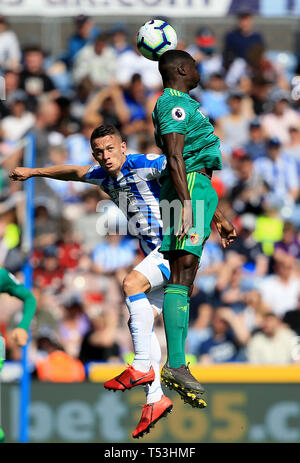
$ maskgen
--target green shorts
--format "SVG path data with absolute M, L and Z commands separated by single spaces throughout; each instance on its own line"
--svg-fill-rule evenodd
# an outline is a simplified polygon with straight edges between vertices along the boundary
M 211 184 L 211 180 L 206 176 L 198 172 L 192 172 L 187 174 L 187 179 L 193 210 L 194 226 L 184 238 L 180 242 L 177 236 L 180 229 L 182 217 L 182 207 L 170 177 L 166 178 L 162 185 L 160 195 L 160 206 L 163 223 L 163 238 L 160 250 L 164 255 L 171 251 L 185 251 L 198 256 L 200 261 L 204 245 L 211 232 L 211 224 L 218 202 L 218 196 Z

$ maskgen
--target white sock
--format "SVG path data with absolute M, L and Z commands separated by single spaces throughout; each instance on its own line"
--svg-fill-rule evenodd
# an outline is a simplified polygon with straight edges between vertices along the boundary
M 144 388 L 146 394 L 147 404 L 156 402 L 160 400 L 163 395 L 163 392 L 161 387 L 160 376 L 161 349 L 159 342 L 156 335 L 154 331 L 152 331 L 151 342 L 151 361 L 153 368 L 155 372 L 155 379 L 151 385 L 145 385 Z
M 126 302 L 130 315 L 129 328 L 130 328 L 135 356 L 132 366 L 138 371 L 147 372 L 151 367 L 151 341 L 154 318 L 153 309 L 145 293 L 140 293 L 126 298 Z

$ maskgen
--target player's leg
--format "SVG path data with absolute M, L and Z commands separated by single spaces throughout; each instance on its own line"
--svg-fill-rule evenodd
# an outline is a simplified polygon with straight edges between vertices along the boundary
M 154 316 L 153 309 L 145 293 L 150 290 L 151 286 L 148 280 L 144 275 L 134 269 L 125 278 L 123 284 L 123 289 L 126 299 L 126 304 L 129 310 L 130 318 L 128 323 L 132 339 L 135 356 L 133 363 L 126 370 L 116 377 L 104 383 L 104 388 L 115 390 L 123 390 L 130 389 L 135 386 L 145 384 L 154 381 L 155 375 L 154 371 L 151 365 L 151 344 Z
M 149 433 L 150 429 L 154 427 L 155 423 L 172 411 L 173 405 L 171 400 L 166 396 L 164 394 L 161 387 L 160 376 L 161 348 L 154 329 L 152 333 L 151 352 L 151 360 L 155 373 L 155 379 L 151 385 L 143 386 L 146 393 L 146 403 L 143 408 L 141 418 L 135 430 L 133 431 L 132 436 L 135 438 L 143 437 L 144 433 Z M 154 309 L 155 317 L 160 316 L 162 312 L 162 308 L 164 293 L 163 286 L 162 288 L 149 292 L 148 297 L 151 304 Z M 162 280 L 162 286 L 164 283 L 163 278 Z
M 184 401 L 196 407 L 202 408 L 206 406 L 206 403 L 201 396 L 205 391 L 202 385 L 194 378 L 185 362 L 185 342 L 188 328 L 189 294 L 192 287 L 199 263 L 198 256 L 182 251 L 171 251 L 169 254 L 169 260 L 171 272 L 170 282 L 166 287 L 163 308 L 163 312 L 168 351 L 168 358 L 167 363 L 163 368 L 161 373 L 162 381 L 171 389 L 175 389 L 181 396 Z

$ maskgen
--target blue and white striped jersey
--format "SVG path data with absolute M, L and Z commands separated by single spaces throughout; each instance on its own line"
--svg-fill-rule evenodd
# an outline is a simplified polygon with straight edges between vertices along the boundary
M 117 178 L 110 176 L 100 165 L 92 166 L 88 171 L 85 178 L 86 182 L 98 185 L 102 189 L 110 196 L 112 200 L 122 211 L 128 219 L 128 231 L 139 239 L 142 251 L 147 255 L 161 244 L 162 236 L 162 223 L 159 206 L 159 199 L 160 189 L 159 178 L 166 165 L 166 159 L 164 155 L 150 154 L 128 154 L 120 172 Z

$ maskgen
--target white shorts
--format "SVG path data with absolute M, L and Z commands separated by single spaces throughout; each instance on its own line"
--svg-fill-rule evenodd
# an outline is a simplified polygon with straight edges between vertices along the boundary
M 150 291 L 147 294 L 148 299 L 159 315 L 161 314 L 162 310 L 163 301 L 164 295 L 164 288 L 169 280 L 170 274 L 169 263 L 158 250 L 160 248 L 155 248 L 148 256 L 144 258 L 142 262 L 133 269 L 144 275 L 150 283 L 151 287 Z

